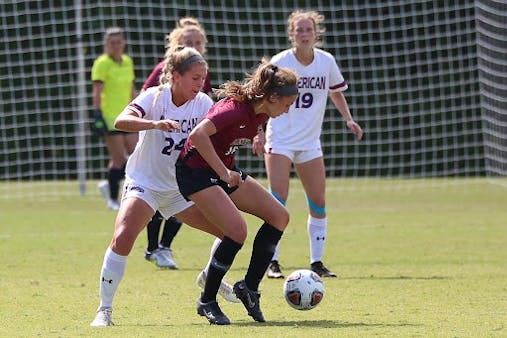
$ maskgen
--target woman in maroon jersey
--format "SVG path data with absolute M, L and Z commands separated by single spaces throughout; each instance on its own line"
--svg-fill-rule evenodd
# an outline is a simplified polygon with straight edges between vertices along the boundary
M 185 198 L 194 202 L 209 221 L 219 228 L 224 234 L 224 238 L 216 250 L 211 261 L 204 290 L 198 302 L 197 311 L 202 316 L 206 316 L 210 323 L 222 325 L 230 324 L 229 320 L 221 310 L 216 300 L 216 295 L 223 277 L 231 265 L 235 256 L 242 246 L 247 236 L 247 225 L 239 210 L 259 217 L 264 222 L 257 233 L 253 245 L 251 260 L 245 278 L 234 285 L 234 293 L 244 304 L 249 314 L 255 321 L 264 322 L 264 317 L 260 309 L 258 288 L 278 242 L 289 221 L 289 212 L 267 190 L 254 179 L 236 167 L 234 153 L 241 146 L 249 143 L 270 117 L 274 118 L 288 111 L 298 94 L 296 73 L 286 68 L 278 67 L 263 60 L 257 69 L 242 83 L 230 81 L 214 92 L 219 97 L 226 97 L 214 105 L 199 124 L 191 132 L 176 164 L 176 175 L 180 191 Z
M 207 44 L 206 32 L 197 19 L 190 17 L 184 17 L 179 20 L 175 28 L 170 33 L 166 35 L 166 58 L 157 64 L 148 77 L 142 87 L 145 91 L 147 88 L 160 85 L 159 80 L 166 62 L 167 55 L 173 51 L 178 45 L 182 45 L 195 48 L 200 54 L 204 56 L 206 52 L 206 42 Z M 211 84 L 209 70 L 201 91 L 209 95 L 211 94 Z

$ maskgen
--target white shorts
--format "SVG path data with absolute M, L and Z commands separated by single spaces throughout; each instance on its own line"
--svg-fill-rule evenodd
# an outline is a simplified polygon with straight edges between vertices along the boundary
M 152 190 L 141 185 L 133 181 L 125 181 L 123 189 L 122 200 L 133 197 L 139 198 L 147 203 L 154 211 L 159 211 L 165 219 L 166 219 L 186 209 L 195 203 L 191 201 L 186 201 L 184 197 L 181 194 L 179 190 L 159 191 Z
M 298 164 L 307 162 L 316 158 L 323 157 L 323 153 L 321 147 L 317 148 L 308 150 L 296 151 L 283 148 L 285 147 L 275 146 L 271 146 L 265 145 L 265 152 L 271 154 L 276 154 L 283 155 L 290 159 L 294 163 Z

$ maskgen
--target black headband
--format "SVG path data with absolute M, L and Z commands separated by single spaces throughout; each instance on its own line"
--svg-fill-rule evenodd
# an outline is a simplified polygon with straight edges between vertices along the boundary
M 277 94 L 281 96 L 289 96 L 298 94 L 298 88 L 297 84 L 292 84 L 294 85 L 277 86 L 270 89 L 270 92 L 273 93 Z
M 189 66 L 195 63 L 199 63 L 204 61 L 204 59 L 201 55 L 195 54 L 186 59 L 178 65 L 175 69 L 176 72 L 177 70 L 180 74 L 187 70 Z

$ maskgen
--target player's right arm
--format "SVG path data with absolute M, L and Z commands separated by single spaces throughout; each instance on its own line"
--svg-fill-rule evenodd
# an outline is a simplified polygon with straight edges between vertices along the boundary
M 104 88 L 104 84 L 108 76 L 108 67 L 103 56 L 101 56 L 95 60 L 92 67 L 91 74 L 92 86 L 93 84 L 92 91 L 92 99 L 93 107 L 95 111 L 101 111 L 101 95 Z
M 155 129 L 164 131 L 179 130 L 180 126 L 178 122 L 168 119 L 155 121 L 146 119 L 139 117 L 137 113 L 128 106 L 122 111 L 115 121 L 115 127 L 116 129 L 128 132 L 139 132 L 139 131 Z
M 136 132 L 154 129 L 165 131 L 176 130 L 180 129 L 179 123 L 173 120 L 167 119 L 159 120 L 154 118 L 151 111 L 153 107 L 154 93 L 153 89 L 144 92 L 130 103 L 117 117 L 114 125 L 116 129 L 129 132 Z
M 101 110 L 101 94 L 104 87 L 104 86 L 103 82 L 99 81 L 93 81 L 93 89 L 92 93 L 93 107 L 95 111 Z

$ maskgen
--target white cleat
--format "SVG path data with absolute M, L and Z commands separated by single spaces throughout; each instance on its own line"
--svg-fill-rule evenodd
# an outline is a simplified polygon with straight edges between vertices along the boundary
M 222 280 L 219 288 L 218 293 L 227 301 L 234 303 L 239 303 L 240 301 L 236 296 L 233 290 L 233 287 L 229 284 L 223 280 Z M 206 275 L 205 270 L 201 271 L 197 277 L 196 282 L 198 286 L 202 289 L 204 289 L 205 284 L 206 280 Z
M 274 261 L 271 261 L 266 272 L 267 277 L 270 278 L 279 279 L 284 278 L 284 276 L 281 270 L 281 268 L 277 260 L 272 260 Z
M 107 180 L 102 180 L 98 183 L 98 187 L 103 197 L 106 202 L 107 207 L 111 210 L 115 211 L 119 210 L 120 204 L 117 200 L 115 200 L 111 199 L 110 193 L 109 184 Z
M 107 199 L 107 204 L 108 208 L 114 211 L 115 211 L 119 210 L 120 206 L 120 203 L 116 200 L 109 199 L 108 201 Z
M 106 202 L 110 200 L 110 194 L 109 185 L 107 180 L 101 180 L 98 184 L 98 188 L 100 191 L 103 197 Z
M 99 309 L 96 314 L 95 319 L 91 322 L 90 326 L 93 327 L 101 327 L 112 326 L 116 325 L 112 322 L 112 308 L 102 308 L 104 309 Z
M 149 253 L 145 251 L 145 259 L 155 263 L 159 268 L 172 269 L 179 269 L 173 258 L 171 249 L 164 247 L 160 247 Z

